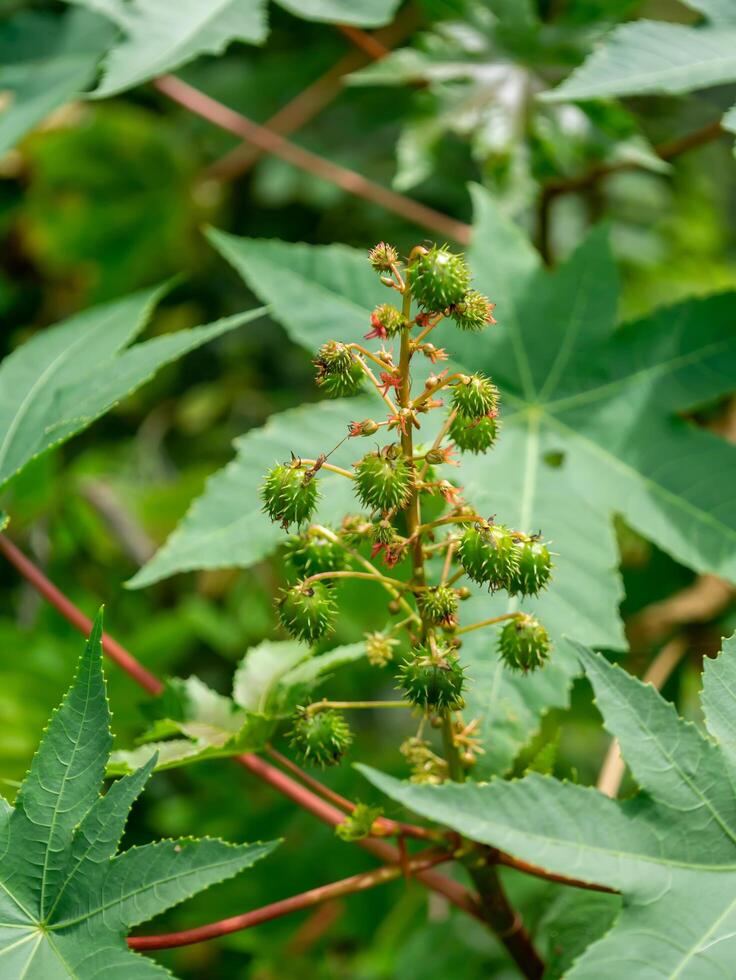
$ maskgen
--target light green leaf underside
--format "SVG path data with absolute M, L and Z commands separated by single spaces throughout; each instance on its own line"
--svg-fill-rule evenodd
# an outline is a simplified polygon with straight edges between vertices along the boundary
M 683 721 L 650 685 L 645 685 L 584 648 L 578 647 L 607 726 L 617 738 L 643 792 L 623 804 L 613 801 L 594 790 L 535 775 L 510 783 L 419 786 L 400 782 L 366 767 L 359 767 L 374 785 L 408 808 L 483 843 L 499 847 L 548 870 L 619 890 L 624 895 L 624 908 L 609 933 L 589 947 L 566 976 L 579 980 L 617 980 L 622 976 L 715 980 L 729 975 L 736 951 L 736 829 L 734 784 L 725 757 L 732 747 L 710 741 L 691 724 Z M 736 691 L 731 686 L 734 647 L 728 643 L 718 659 L 708 662 L 703 704 L 712 732 L 722 726 L 726 711 L 725 735 L 732 738 L 730 720 L 736 710 Z
M 276 0 L 278 5 L 298 17 L 308 20 L 350 24 L 366 27 L 377 27 L 387 23 L 391 20 L 400 4 L 400 0 L 361 0 L 360 4 L 352 0 Z
M 265 40 L 267 31 L 266 0 L 210 0 L 206 3 L 196 0 L 180 0 L 173 6 L 169 0 L 133 0 L 121 8 L 118 21 L 126 36 L 111 51 L 104 63 L 104 75 L 101 83 L 94 93 L 96 97 L 106 97 L 176 69 L 203 54 L 220 54 L 235 39 L 258 45 Z
M 109 23 L 86 11 L 70 11 L 64 18 L 35 12 L 25 11 L 0 23 L 0 90 L 8 92 L 10 101 L 0 112 L 0 155 L 4 154 L 55 110 L 81 93 L 93 82 L 98 62 L 113 39 L 115 31 Z
M 736 5 L 730 0 L 682 0 L 686 5 L 704 15 L 711 23 L 732 24 L 736 24 Z
M 361 643 L 338 647 L 324 654 L 314 655 L 294 641 L 265 641 L 248 651 L 235 672 L 232 699 L 214 692 L 196 677 L 168 680 L 164 693 L 153 703 L 151 713 L 157 718 L 144 736 L 145 744 L 133 749 L 114 752 L 107 770 L 110 775 L 128 774 L 156 757 L 156 770 L 168 769 L 212 758 L 221 758 L 262 749 L 272 737 L 279 721 L 290 716 L 298 705 L 309 701 L 312 689 L 336 670 L 365 656 L 365 646 Z
M 546 100 L 564 100 L 657 93 L 673 95 L 736 80 L 736 27 L 692 27 L 669 23 L 641 20 L 616 27 L 584 63 L 553 91 L 542 96 Z
M 215 839 L 164 841 L 116 854 L 130 807 L 148 779 L 153 764 L 116 784 L 103 796 L 99 796 L 110 746 L 109 714 L 101 663 L 102 617 L 98 616 L 71 688 L 53 716 L 12 809 L 6 806 L 0 812 L 0 975 L 28 980 L 98 980 L 168 976 L 167 971 L 129 951 L 124 940 L 129 929 L 207 887 L 234 875 L 268 854 L 276 844 L 231 845 Z
M 132 347 L 126 347 L 144 327 L 162 290 L 154 288 L 86 311 L 40 332 L 0 363 L 0 487 L 29 461 L 85 428 L 119 401 L 150 379 L 160 368 L 213 339 L 261 315 L 262 310 L 253 310 L 203 326 L 157 337 Z

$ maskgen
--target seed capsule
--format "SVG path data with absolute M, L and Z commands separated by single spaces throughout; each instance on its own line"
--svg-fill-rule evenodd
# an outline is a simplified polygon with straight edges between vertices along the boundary
M 549 551 L 544 542 L 533 540 L 517 541 L 515 546 L 519 555 L 519 562 L 517 570 L 511 575 L 509 586 L 509 594 L 530 595 L 536 595 L 547 586 L 551 575 L 552 562 Z
M 544 664 L 549 657 L 550 643 L 547 632 L 534 616 L 527 614 L 521 614 L 505 625 L 500 634 L 498 648 L 503 659 L 510 668 L 525 672 L 536 669 Z
M 374 510 L 385 511 L 395 507 L 401 508 L 407 503 L 413 484 L 413 473 L 405 458 L 396 454 L 393 447 L 387 447 L 381 451 L 367 454 L 355 467 L 356 471 L 355 481 L 357 496 L 363 505 Z
M 290 744 L 301 755 L 305 762 L 324 768 L 338 764 L 353 741 L 351 730 L 341 713 L 330 709 L 311 713 L 303 713 L 298 716 L 290 735 Z
M 463 706 L 462 692 L 464 683 L 464 673 L 454 652 L 449 649 L 432 651 L 427 645 L 421 645 L 412 650 L 413 656 L 401 665 L 398 679 L 402 690 L 407 700 L 420 707 L 435 711 L 456 710 Z
M 470 272 L 463 255 L 452 253 L 448 248 L 435 246 L 425 253 L 418 255 L 412 262 L 408 270 L 413 294 L 419 304 L 426 310 L 432 312 L 441 311 L 462 301 L 470 283 Z
M 454 616 L 457 610 L 457 596 L 454 589 L 448 586 L 441 585 L 430 587 L 425 591 L 417 592 L 417 606 L 425 622 L 432 625 L 451 625 L 454 621 Z
M 458 414 L 468 420 L 474 421 L 483 416 L 493 415 L 497 412 L 499 395 L 497 388 L 488 378 L 481 374 L 471 376 L 465 375 L 452 386 L 452 403 Z
M 285 549 L 286 560 L 299 577 L 306 577 L 320 573 L 340 570 L 345 567 L 345 551 L 339 544 L 317 533 L 312 533 L 293 536 L 286 540 Z
M 490 324 L 497 323 L 492 315 L 495 304 L 491 303 L 486 296 L 475 290 L 468 290 L 460 302 L 453 307 L 451 315 L 457 326 L 464 331 L 478 332 L 484 329 Z
M 329 341 L 320 348 L 313 362 L 317 370 L 316 375 L 316 383 L 330 398 L 356 395 L 361 389 L 363 381 L 363 372 L 360 366 L 355 362 L 349 349 L 345 344 L 335 341 Z
M 477 454 L 486 452 L 493 446 L 498 436 L 499 424 L 498 420 L 492 416 L 483 416 L 473 420 L 469 420 L 458 414 L 452 421 L 449 431 L 450 438 L 461 451 Z
M 269 470 L 260 489 L 260 495 L 264 503 L 264 510 L 273 521 L 279 521 L 287 529 L 292 522 L 298 524 L 310 520 L 314 512 L 319 495 L 317 481 L 297 464 L 280 464 Z
M 491 589 L 508 588 L 518 568 L 519 556 L 514 539 L 508 529 L 502 525 L 484 523 L 472 525 L 467 528 L 462 537 L 458 549 L 458 556 L 463 567 L 470 578 L 479 584 L 488 584 Z
M 390 271 L 392 265 L 398 262 L 398 252 L 395 247 L 384 242 L 381 242 L 369 251 L 369 260 L 374 270 L 378 272 L 383 272 Z
M 337 605 L 331 590 L 323 581 L 310 582 L 301 582 L 282 592 L 277 604 L 279 617 L 284 627 L 292 637 L 310 643 L 315 642 L 333 629 L 337 613 Z

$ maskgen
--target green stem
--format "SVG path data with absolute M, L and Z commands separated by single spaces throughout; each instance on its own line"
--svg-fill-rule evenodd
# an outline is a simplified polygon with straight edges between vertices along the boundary
M 335 701 L 324 699 L 322 701 L 314 702 L 307 706 L 305 710 L 307 714 L 314 714 L 324 710 L 332 709 L 347 710 L 392 709 L 397 708 L 413 708 L 414 706 L 410 701 L 388 700 L 364 701 Z
M 442 729 L 441 727 L 444 754 L 448 765 L 450 777 L 455 782 L 465 782 L 465 771 L 454 739 L 452 711 L 445 711 L 442 716 Z
M 492 625 L 512 619 L 518 618 L 522 613 L 517 612 L 513 612 L 501 615 L 459 628 L 455 631 L 455 635 L 463 634 L 483 628 Z

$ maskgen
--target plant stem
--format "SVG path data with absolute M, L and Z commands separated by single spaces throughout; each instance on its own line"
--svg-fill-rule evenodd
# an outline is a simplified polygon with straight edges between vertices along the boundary
M 308 467 L 319 465 L 319 469 L 324 469 L 343 476 L 353 480 L 354 478 L 354 474 L 347 470 L 324 461 L 320 461 L 313 459 L 300 458 L 300 462 Z
M 494 617 L 456 629 L 455 635 L 463 634 L 508 620 L 518 618 L 521 614 L 518 612 L 512 612 Z
M 410 701 L 394 700 L 354 701 L 335 701 L 325 699 L 311 703 L 304 709 L 306 713 L 313 714 L 323 710 L 333 709 L 346 710 L 360 710 L 406 708 L 412 709 L 414 706 Z
M 135 950 L 150 950 L 172 948 L 197 943 L 249 928 L 285 915 L 315 906 L 329 900 L 369 889 L 376 886 L 402 877 L 406 873 L 415 874 L 452 859 L 452 854 L 428 850 L 406 862 L 404 867 L 397 865 L 385 866 L 309 890 L 296 896 L 273 903 L 247 913 L 183 931 L 159 935 L 132 937 L 128 938 L 128 946 Z
M 267 745 L 265 750 L 275 761 L 288 770 L 313 790 L 342 809 L 348 814 L 353 813 L 357 805 L 323 784 L 303 770 L 295 763 L 287 757 L 283 755 L 271 745 Z M 416 825 L 405 823 L 381 816 L 377 818 L 371 831 L 371 836 L 381 837 L 390 836 L 401 836 L 443 843 L 447 843 L 448 835 L 444 833 Z
M 320 572 L 310 576 L 303 580 L 301 584 L 309 584 L 316 581 L 338 579 L 357 579 L 373 581 L 378 584 L 382 584 L 389 585 L 393 588 L 399 591 L 411 591 L 413 587 L 408 583 L 382 575 L 377 572 L 364 572 L 349 570 L 345 571 L 332 571 Z
M 391 586 L 386 584 L 379 569 L 359 553 L 345 544 L 343 540 L 330 529 L 322 525 L 313 525 L 313 530 L 318 531 L 320 535 L 341 546 L 346 553 L 355 561 L 368 570 L 372 575 L 399 603 L 408 614 L 409 619 L 420 623 L 419 616 L 402 596 L 400 591 Z
M 378 394 L 382 399 L 393 416 L 397 414 L 397 408 L 390 397 L 383 389 L 382 385 L 360 355 L 354 354 L 355 360 L 374 386 Z

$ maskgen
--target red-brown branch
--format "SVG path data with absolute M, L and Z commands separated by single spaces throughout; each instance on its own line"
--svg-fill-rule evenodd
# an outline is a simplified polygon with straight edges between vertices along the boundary
M 79 610 L 10 540 L 6 535 L 0 533 L 0 551 L 16 568 L 36 590 L 42 596 L 61 613 L 64 618 L 85 635 L 89 635 L 92 627 L 92 620 Z M 159 695 L 163 689 L 163 684 L 151 673 L 131 654 L 106 632 L 102 639 L 103 648 L 108 656 L 142 687 L 153 695 Z
M 270 904 L 249 912 L 190 929 L 167 934 L 130 937 L 127 941 L 130 948 L 137 950 L 156 950 L 190 945 L 256 926 L 265 922 L 347 895 L 366 890 L 402 877 L 404 870 L 398 866 L 385 866 L 309 890 L 303 893 Z M 449 854 L 427 851 L 410 860 L 405 869 L 410 875 L 451 859 Z
M 345 811 L 346 815 L 352 813 L 356 810 L 356 804 L 332 790 L 304 771 L 291 760 L 269 745 L 265 750 L 279 765 L 286 769 L 315 792 Z M 442 839 L 442 835 L 420 826 L 406 823 L 381 816 L 377 818 L 373 825 L 372 836 L 403 836 L 417 839 L 438 841 Z
M 296 167 L 336 185 L 345 191 L 397 214 L 412 223 L 464 244 L 469 244 L 471 232 L 470 226 L 376 183 L 357 173 L 303 148 L 226 106 L 175 76 L 167 75 L 158 79 L 153 83 L 158 90 L 193 113 L 226 130 Z
M 302 90 L 263 124 L 265 128 L 286 136 L 300 129 L 315 117 L 340 94 L 344 77 L 364 66 L 371 61 L 384 56 L 415 29 L 419 21 L 416 9 L 409 5 L 399 15 L 393 23 L 373 34 L 347 28 L 343 32 L 357 47 L 350 50 L 322 75 Z M 231 180 L 245 173 L 260 159 L 263 151 L 246 141 L 241 143 L 206 168 L 202 176 L 206 179 Z

